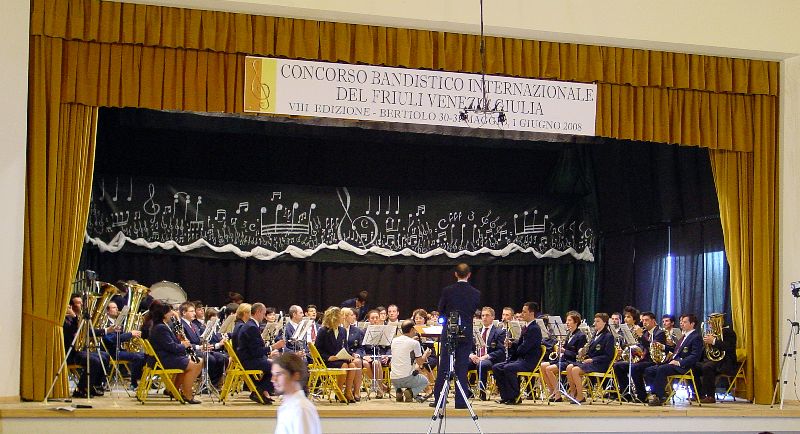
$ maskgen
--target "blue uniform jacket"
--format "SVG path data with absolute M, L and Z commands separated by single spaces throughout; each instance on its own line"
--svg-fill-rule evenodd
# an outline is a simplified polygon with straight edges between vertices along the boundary
M 523 361 L 525 370 L 529 370 L 536 366 L 541 356 L 542 333 L 540 328 L 535 322 L 531 322 L 525 329 L 517 342 L 514 343 L 509 349 L 509 359 L 516 361 Z

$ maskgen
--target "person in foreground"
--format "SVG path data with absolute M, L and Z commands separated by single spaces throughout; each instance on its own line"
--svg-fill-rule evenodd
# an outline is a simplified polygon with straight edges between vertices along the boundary
M 277 420 L 275 434 L 321 434 L 322 432 L 319 416 L 314 406 L 306 397 L 303 386 L 307 380 L 308 373 L 306 363 L 301 357 L 294 353 L 287 352 L 282 354 L 274 360 L 271 369 L 271 379 L 276 394 L 283 395 L 282 403 L 277 412 Z

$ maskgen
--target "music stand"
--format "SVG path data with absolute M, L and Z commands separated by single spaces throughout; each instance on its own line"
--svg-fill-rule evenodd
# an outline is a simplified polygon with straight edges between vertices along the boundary
M 628 371 L 627 375 L 628 379 L 628 386 L 621 392 L 623 396 L 628 395 L 632 397 L 632 399 L 638 401 L 632 375 L 632 370 L 633 358 L 632 354 L 633 346 L 637 344 L 638 340 L 634 337 L 630 327 L 624 323 L 619 325 L 618 330 L 619 330 L 617 339 L 621 337 L 621 339 L 626 345 L 625 350 L 628 354 Z
M 108 385 L 111 392 L 114 393 L 114 386 L 121 384 L 125 389 L 126 394 L 130 397 L 131 396 L 125 385 L 122 375 L 119 369 L 119 364 L 120 338 L 121 332 L 117 331 L 116 330 L 121 327 L 128 316 L 130 311 L 130 306 L 126 305 L 119 313 L 117 317 L 112 324 L 115 330 L 115 353 L 114 359 L 117 363 L 113 363 L 112 378 L 112 383 Z
M 484 339 L 481 332 L 483 328 L 483 324 L 482 323 L 477 327 L 473 326 L 473 336 L 476 347 L 476 352 L 479 353 L 481 352 L 478 350 L 485 349 L 488 355 L 488 345 Z M 477 392 L 476 395 L 480 396 L 480 392 L 483 391 L 488 392 L 487 387 L 482 380 L 482 365 L 480 359 L 477 364 L 477 375 L 478 375 L 476 383 Z
M 372 358 L 372 368 L 373 374 L 371 384 L 371 391 L 375 392 L 377 397 L 378 388 L 377 371 L 378 365 L 381 364 L 378 353 L 378 347 L 381 346 L 385 347 L 390 345 L 395 331 L 395 327 L 391 325 L 373 325 L 371 324 L 366 327 L 364 338 L 362 342 L 362 346 L 370 345 L 373 351 Z
M 219 401 L 219 392 L 210 381 L 209 371 L 210 360 L 209 355 L 211 351 L 209 342 L 219 321 L 218 317 L 213 317 L 208 323 L 204 331 L 199 338 L 201 343 L 200 347 L 204 355 L 204 361 L 202 369 L 202 377 L 200 385 L 198 389 L 202 395 L 203 390 L 208 392 L 209 397 L 214 401 L 214 396 L 216 396 Z

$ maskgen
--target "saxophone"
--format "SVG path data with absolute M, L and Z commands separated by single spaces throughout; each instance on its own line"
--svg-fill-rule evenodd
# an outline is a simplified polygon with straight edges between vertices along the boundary
M 596 333 L 596 331 L 592 328 L 586 332 L 587 338 L 587 342 L 583 347 L 579 349 L 577 354 L 576 361 L 583 362 L 587 356 L 592 343 Z
M 173 315 L 170 319 L 172 326 L 173 330 L 176 335 L 181 341 L 186 340 L 185 332 L 181 321 L 176 318 Z M 197 363 L 200 361 L 194 350 L 193 346 L 190 344 L 186 349 L 186 355 L 190 358 L 192 362 Z

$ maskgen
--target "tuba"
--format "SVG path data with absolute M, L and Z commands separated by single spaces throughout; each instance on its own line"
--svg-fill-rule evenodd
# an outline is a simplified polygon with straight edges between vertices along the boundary
M 709 315 L 708 320 L 704 325 L 704 335 L 712 334 L 714 338 L 722 342 L 723 337 L 724 319 L 724 314 L 720 313 L 713 313 Z M 716 362 L 723 360 L 726 354 L 726 352 L 715 347 L 709 344 L 705 344 L 705 354 L 707 359 Z
M 96 282 L 97 293 L 89 293 L 87 302 L 85 307 L 89 313 L 89 325 L 92 329 L 103 328 L 107 321 L 107 314 L 106 309 L 113 296 L 120 294 L 120 290 L 112 284 L 100 281 Z M 81 333 L 76 338 L 74 347 L 76 351 L 83 351 L 87 345 L 85 333 Z M 82 317 L 79 321 L 83 321 Z M 96 342 L 92 344 L 96 346 Z
M 134 330 L 140 330 L 143 319 L 144 313 L 139 311 L 139 306 L 142 300 L 146 297 L 149 292 L 149 288 L 137 283 L 128 283 L 128 292 L 130 296 L 129 309 L 129 314 L 124 323 L 122 332 L 128 333 Z M 121 344 L 126 351 L 133 352 L 141 352 L 143 349 L 139 340 L 132 339 Z

